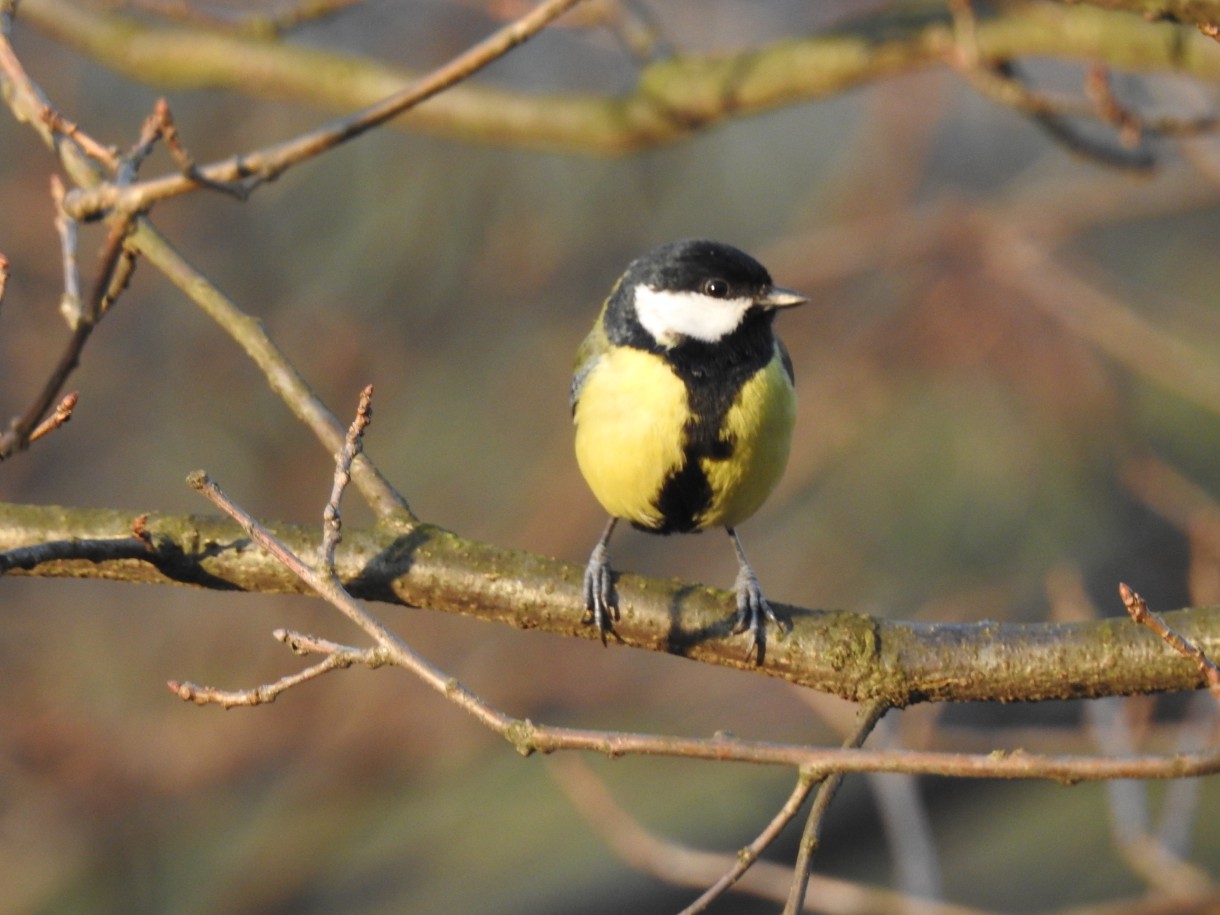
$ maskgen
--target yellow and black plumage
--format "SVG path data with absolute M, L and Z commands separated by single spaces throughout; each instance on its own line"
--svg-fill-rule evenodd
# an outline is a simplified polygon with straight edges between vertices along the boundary
M 736 533 L 736 526 L 754 513 L 771 493 L 786 466 L 795 414 L 792 364 L 772 328 L 777 309 L 806 303 L 806 297 L 775 285 L 764 266 L 730 245 L 706 240 L 686 240 L 662 245 L 632 262 L 615 286 L 578 353 L 571 394 L 578 464 L 589 486 L 611 518 L 590 558 L 583 583 L 588 616 L 605 638 L 617 613 L 607 552 L 609 539 L 619 518 L 644 531 L 663 534 L 694 532 L 722 525 L 733 540 L 739 564 L 734 632 L 750 631 L 760 664 L 765 652 L 765 620 L 781 625 L 765 600 Z

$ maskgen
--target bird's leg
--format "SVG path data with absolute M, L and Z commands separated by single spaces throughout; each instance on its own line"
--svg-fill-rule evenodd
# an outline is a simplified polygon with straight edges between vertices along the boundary
M 790 625 L 780 620 L 763 596 L 757 576 L 749 562 L 736 531 L 730 526 L 727 531 L 734 545 L 739 564 L 735 587 L 737 600 L 737 611 L 732 629 L 734 634 L 749 631 L 753 637 L 749 655 L 756 655 L 756 662 L 761 665 L 765 660 L 766 637 L 766 621 L 773 623 L 782 637 L 790 629 Z
M 608 543 L 618 521 L 617 517 L 611 517 L 601 537 L 592 552 L 583 577 L 583 591 L 586 609 L 585 623 L 592 622 L 597 626 L 603 645 L 606 645 L 607 635 L 613 628 L 613 621 L 619 618 L 616 593 L 614 593 L 612 572 L 609 565 Z

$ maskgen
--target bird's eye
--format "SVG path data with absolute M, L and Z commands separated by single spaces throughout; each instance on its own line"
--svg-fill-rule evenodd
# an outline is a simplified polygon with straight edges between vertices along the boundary
M 730 289 L 729 283 L 725 280 L 721 279 L 709 279 L 704 281 L 702 288 L 703 294 L 715 298 L 725 298 L 729 295 Z

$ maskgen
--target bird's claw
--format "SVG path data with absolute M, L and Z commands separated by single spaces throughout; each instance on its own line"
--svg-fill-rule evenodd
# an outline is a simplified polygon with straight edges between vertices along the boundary
M 754 657 L 757 664 L 762 665 L 765 659 L 767 622 L 773 623 L 781 639 L 791 630 L 791 625 L 777 616 L 763 595 L 757 578 L 748 566 L 743 566 L 739 572 L 736 583 L 737 611 L 731 631 L 734 635 L 749 631 L 752 637 L 747 659 Z
M 607 634 L 613 631 L 613 622 L 619 618 L 617 599 L 613 586 L 613 574 L 610 568 L 606 547 L 603 542 L 595 548 L 584 573 L 583 582 L 583 592 L 586 611 L 583 622 L 596 625 L 603 645 L 607 644 Z

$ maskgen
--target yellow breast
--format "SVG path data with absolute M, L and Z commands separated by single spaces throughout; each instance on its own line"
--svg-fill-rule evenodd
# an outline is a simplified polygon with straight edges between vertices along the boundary
M 711 505 L 699 518 L 699 528 L 718 526 L 735 527 L 758 511 L 778 483 L 787 464 L 796 410 L 795 394 L 792 383 L 778 355 L 744 384 L 728 413 L 723 428 L 733 443 L 733 452 L 727 460 L 702 459 L 701 464 L 711 486 L 713 497 Z
M 640 350 L 624 347 L 605 351 L 582 384 L 574 412 L 577 462 L 591 490 L 608 513 L 651 529 L 664 526 L 657 503 L 663 484 L 685 463 L 683 431 L 689 416 L 686 386 L 664 360 Z M 795 395 L 777 350 L 775 358 L 744 383 L 722 423 L 722 438 L 732 442 L 731 454 L 725 459 L 702 458 L 699 465 L 711 488 L 711 501 L 696 519 L 695 529 L 717 526 L 735 526 L 754 513 L 774 489 L 786 466 L 795 414 Z
M 656 527 L 662 520 L 654 502 L 666 477 L 683 463 L 681 431 L 687 414 L 685 385 L 661 359 L 639 350 L 624 347 L 611 349 L 603 354 L 583 384 L 574 412 L 577 463 L 591 490 L 609 514 L 649 527 Z

